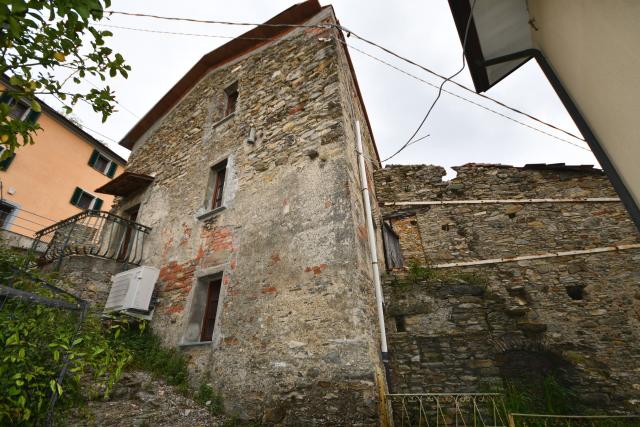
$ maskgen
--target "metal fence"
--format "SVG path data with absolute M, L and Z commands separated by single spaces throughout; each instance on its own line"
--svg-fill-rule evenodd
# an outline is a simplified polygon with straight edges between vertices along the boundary
M 135 222 L 107 212 L 101 211 L 87 210 L 39 231 L 35 234 L 35 238 L 32 249 L 46 244 L 46 249 L 37 261 L 42 265 L 57 261 L 58 270 L 64 257 L 71 255 L 89 255 L 116 260 L 128 264 L 139 265 L 142 259 L 145 240 L 151 229 Z
M 502 395 L 498 393 L 421 393 L 417 394 L 389 394 L 388 398 L 391 402 L 394 414 L 395 427 L 414 426 L 437 427 L 444 426 L 479 427 L 498 426 L 507 427 L 508 421 Z
M 29 321 L 25 317 L 31 312 L 30 308 L 39 305 L 53 308 L 60 311 L 55 317 L 60 320 L 68 316 L 74 329 L 71 333 L 73 338 L 79 333 L 81 326 L 85 319 L 89 308 L 89 303 L 75 296 L 47 281 L 37 277 L 28 271 L 17 267 L 7 260 L 0 260 L 1 265 L 0 284 L 0 318 L 13 322 L 20 322 Z M 58 389 L 52 387 L 44 418 L 35 417 L 31 421 L 36 425 L 52 426 L 55 406 L 59 398 Z M 66 353 L 57 361 L 50 359 L 44 362 L 56 373 L 55 380 L 57 384 L 62 385 L 69 368 L 70 361 Z M 29 348 L 33 350 L 40 348 L 47 349 L 48 342 L 38 342 L 30 337 Z M 0 331 L 3 334 L 8 331 Z M 47 354 L 45 350 L 41 354 Z M 23 285 L 28 282 L 28 286 Z
M 640 426 L 640 415 L 559 415 L 537 414 L 509 413 L 508 416 L 508 427 L 633 427 Z

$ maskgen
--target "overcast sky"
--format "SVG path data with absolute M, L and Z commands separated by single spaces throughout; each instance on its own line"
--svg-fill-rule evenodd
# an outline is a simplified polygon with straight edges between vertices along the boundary
M 428 133 L 430 137 L 408 148 L 389 163 L 414 163 L 437 164 L 449 167 L 470 162 L 514 164 L 564 162 L 570 164 L 598 164 L 591 153 L 537 132 L 444 93 L 420 135 Z M 222 39 L 149 33 L 110 28 L 114 35 L 107 44 L 123 55 L 132 68 L 129 78 L 109 82 L 116 91 L 120 110 L 103 125 L 98 116 L 80 106 L 73 113 L 87 127 L 117 142 L 204 54 L 229 41 Z M 461 65 L 461 44 L 446 0 L 387 1 L 377 0 L 336 0 L 330 3 L 322 0 L 323 5 L 332 4 L 342 25 L 365 37 L 444 75 L 453 74 Z M 380 154 L 384 158 L 396 151 L 414 131 L 436 95 L 437 90 L 355 51 L 350 51 Z M 114 0 L 111 9 L 115 10 L 204 19 L 253 22 L 263 22 L 295 3 L 290 0 L 251 1 L 247 0 L 221 1 L 162 1 L 142 0 L 134 1 Z M 491 96 L 578 135 L 578 131 L 535 63 L 531 61 L 486 93 Z M 154 30 L 235 36 L 251 29 L 246 27 L 161 21 L 155 19 L 113 15 L 106 24 Z M 352 37 L 347 42 L 426 80 L 439 85 L 440 80 Z M 526 123 L 565 138 L 571 139 L 448 83 L 445 88 Z M 471 87 L 472 81 L 466 69 L 454 80 Z M 114 149 L 117 144 L 97 135 Z M 116 148 L 126 156 L 127 150 Z

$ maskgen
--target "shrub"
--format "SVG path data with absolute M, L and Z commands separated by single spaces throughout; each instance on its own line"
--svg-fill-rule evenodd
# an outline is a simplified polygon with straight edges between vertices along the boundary
M 0 310 L 0 399 L 0 425 L 34 425 L 44 418 L 49 405 L 49 400 L 54 393 L 59 396 L 58 408 L 77 404 L 84 399 L 84 395 L 107 396 L 120 375 L 123 368 L 131 358 L 131 354 L 119 339 L 120 331 L 127 326 L 117 320 L 108 328 L 104 328 L 99 318 L 90 312 L 78 329 L 79 312 L 67 309 L 51 307 L 15 298 L 8 298 Z M 0 248 L 0 281 L 2 285 L 33 293 L 43 297 L 74 302 L 72 298 L 54 292 L 39 281 L 47 276 L 34 271 L 26 272 L 19 269 L 24 261 L 22 257 L 4 248 Z M 92 378 L 89 393 L 80 393 L 80 380 L 84 377 Z M 69 362 L 67 374 L 60 384 L 57 379 L 66 358 Z

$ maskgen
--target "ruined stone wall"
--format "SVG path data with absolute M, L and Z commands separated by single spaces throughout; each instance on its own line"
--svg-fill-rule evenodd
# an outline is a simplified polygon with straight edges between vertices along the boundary
M 356 101 L 339 93 L 351 83 L 332 31 L 296 28 L 283 39 L 267 45 L 216 70 L 199 82 L 136 146 L 129 160 L 129 171 L 156 176 L 152 185 L 141 193 L 119 201 L 119 212 L 141 203 L 138 221 L 153 228 L 145 245 L 144 264 L 160 267 L 160 304 L 151 325 L 167 345 L 180 346 L 190 355 L 193 377 L 207 376 L 224 398 L 227 411 L 268 423 L 304 425 L 376 423 L 377 397 L 375 380 L 377 339 L 369 265 L 361 247 L 367 239 L 358 197 L 359 191 L 352 142 L 345 129 L 354 127 L 344 110 Z M 184 340 L 200 277 L 223 272 L 223 283 L 213 342 L 199 345 Z M 204 204 L 210 167 L 226 157 L 228 164 L 222 211 L 207 213 Z M 230 117 L 222 118 L 224 88 L 238 81 L 239 97 L 236 112 Z M 364 126 L 368 157 L 374 157 L 369 130 Z M 257 139 L 254 145 L 246 142 L 250 127 L 256 128 Z M 315 20 L 333 20 L 331 9 L 325 9 Z
M 526 376 L 528 371 L 554 375 L 575 394 L 576 408 L 583 410 L 624 410 L 636 412 L 640 389 L 639 355 L 636 344 L 640 336 L 640 249 L 491 264 L 460 268 L 414 269 L 412 279 L 407 280 L 406 274 L 391 275 L 385 283 L 386 310 L 396 392 L 445 392 L 488 391 L 517 376 Z M 434 206 L 383 206 L 383 212 L 398 234 L 405 259 L 426 265 L 528 255 L 638 243 L 640 235 L 620 203 L 513 203 Z M 443 200 L 616 197 L 605 176 L 599 173 L 561 168 L 541 170 L 487 165 L 468 165 L 456 168 L 457 178 L 443 182 L 444 168 L 432 166 L 389 166 L 375 175 L 380 202 Z

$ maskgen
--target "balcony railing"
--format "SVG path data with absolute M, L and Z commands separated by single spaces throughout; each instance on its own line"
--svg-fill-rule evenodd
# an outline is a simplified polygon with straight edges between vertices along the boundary
M 39 231 L 35 235 L 34 248 L 46 244 L 46 249 L 38 259 L 39 264 L 58 262 L 57 269 L 59 268 L 65 256 L 76 255 L 89 255 L 118 261 L 128 264 L 139 265 L 142 259 L 145 240 L 151 229 L 148 227 L 110 213 L 102 211 L 87 210 Z

